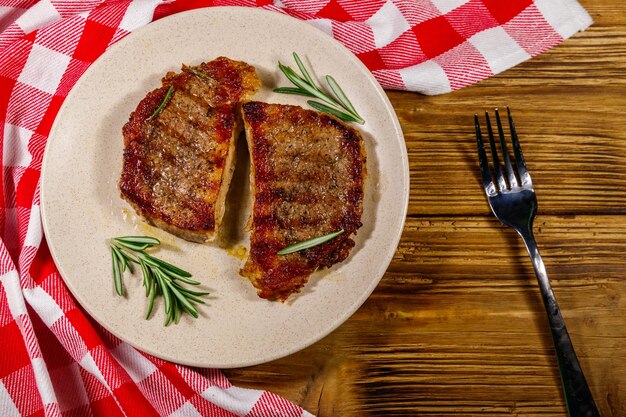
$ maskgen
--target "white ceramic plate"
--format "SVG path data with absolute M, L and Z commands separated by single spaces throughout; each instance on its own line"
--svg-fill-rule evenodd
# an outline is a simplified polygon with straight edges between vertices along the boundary
M 318 29 L 282 14 L 254 9 L 225 7 L 194 10 L 168 17 L 144 27 L 114 45 L 89 68 L 69 94 L 54 123 L 44 158 L 42 178 L 42 210 L 45 233 L 54 259 L 71 292 L 90 315 L 119 338 L 148 353 L 178 363 L 207 367 L 241 367 L 277 359 L 309 346 L 331 332 L 351 316 L 373 291 L 392 259 L 400 237 L 406 213 L 409 188 L 408 162 L 401 128 L 387 96 L 363 64 L 343 46 Z M 258 298 L 252 285 L 238 274 L 242 260 L 218 245 L 189 243 L 142 223 L 119 197 L 117 182 L 121 169 L 123 148 L 121 128 L 144 94 L 160 85 L 160 78 L 168 71 L 179 71 L 182 63 L 194 65 L 222 55 L 254 65 L 266 86 L 254 99 L 306 106 L 304 97 L 274 94 L 272 87 L 289 84 L 277 68 L 278 61 L 294 65 L 291 51 L 297 51 L 319 79 L 330 73 L 336 78 L 366 121 L 363 127 L 368 159 L 363 225 L 355 239 L 357 245 L 347 260 L 331 269 L 317 272 L 302 292 L 285 303 L 271 302 Z M 198 320 L 185 315 L 179 324 L 163 328 L 164 313 L 161 299 L 155 307 L 158 313 L 150 320 L 144 320 L 147 304 L 139 276 L 125 276 L 126 298 L 115 296 L 107 240 L 117 235 L 152 234 L 164 241 L 157 255 L 189 270 L 212 293 Z M 231 219 L 231 247 L 246 246 L 247 238 L 241 230 L 247 215 L 247 204 L 237 205 L 236 200 L 248 201 L 245 167 L 235 176 Z

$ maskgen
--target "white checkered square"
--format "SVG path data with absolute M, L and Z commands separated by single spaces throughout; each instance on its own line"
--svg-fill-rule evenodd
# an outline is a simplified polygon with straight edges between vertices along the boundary
M 198 411 L 191 403 L 187 402 L 184 404 L 179 408 L 171 414 L 170 413 L 169 417 L 202 417 L 202 416 Z
M 54 94 L 70 61 L 70 57 L 34 43 L 24 68 L 18 79 L 18 81 L 36 88 L 47 93 Z
M 61 19 L 60 15 L 49 0 L 43 0 L 38 2 L 33 6 L 28 9 L 25 13 L 18 18 L 17 23 L 23 32 L 27 34 L 37 29 L 48 25 Z
M 40 395 L 43 404 L 53 404 L 57 402 L 57 398 L 50 379 L 45 361 L 40 357 L 31 359 L 31 361 L 38 391 Z
M 119 26 L 120 28 L 130 32 L 151 22 L 154 10 L 163 1 L 159 0 L 146 0 L 142 1 L 134 1 L 129 5 Z
M 155 365 L 131 346 L 126 343 L 121 343 L 116 348 L 111 351 L 112 355 L 117 359 L 119 363 L 127 372 L 132 380 L 136 383 L 138 383 L 144 380 L 157 370 Z
M 201 396 L 211 402 L 237 415 L 247 415 L 251 410 L 263 394 L 263 391 L 235 387 L 233 386 L 227 389 L 224 389 L 216 386 L 212 386 L 202 392 Z
M 407 89 L 411 91 L 419 91 L 425 94 L 430 95 L 447 93 L 451 91 L 450 83 L 443 68 L 435 62 L 431 60 L 409 67 L 398 70 Z
M 493 73 L 496 74 L 514 66 L 530 58 L 530 55 L 501 27 L 494 28 L 485 30 L 473 36 L 469 41 L 484 57 Z
M 305 22 L 321 30 L 331 36 L 333 36 L 332 21 L 329 19 L 312 19 Z
M 0 415 L 7 417 L 19 417 L 22 415 L 17 408 L 6 388 L 0 379 Z
M 55 323 L 63 316 L 63 312 L 54 299 L 45 291 L 41 287 L 37 286 L 32 288 L 23 290 L 29 304 L 38 314 L 44 323 L 49 327 Z
M 411 28 L 410 24 L 406 20 L 400 11 L 391 0 L 389 0 L 372 16 L 364 22 L 369 25 L 370 25 L 374 34 L 374 38 L 376 47 L 380 48 L 387 45 L 393 41 L 403 33 Z
M 579 31 L 587 28 L 592 22 L 592 18 L 578 2 L 574 0 L 535 0 L 535 5 L 548 22 L 564 39 L 569 37 Z
M 15 166 L 27 167 L 31 164 L 32 157 L 28 149 L 28 144 L 33 134 L 33 132 L 27 129 L 11 124 L 5 123 L 4 127 L 3 150 L 3 160 L 2 162 L 4 167 Z
M 40 205 L 33 205 L 31 209 L 29 221 L 27 228 L 24 246 L 39 247 L 42 237 L 42 227 L 40 209 Z
M 3 286 L 6 293 L 7 303 L 10 311 L 13 318 L 16 318 L 23 314 L 28 315 L 22 295 L 22 290 L 20 286 L 19 278 L 17 271 L 13 270 L 1 276 L 0 277 L 0 285 Z M 6 211 L 12 211 L 15 213 L 14 209 Z
M 439 10 L 443 15 L 466 3 L 470 0 L 430 0 Z

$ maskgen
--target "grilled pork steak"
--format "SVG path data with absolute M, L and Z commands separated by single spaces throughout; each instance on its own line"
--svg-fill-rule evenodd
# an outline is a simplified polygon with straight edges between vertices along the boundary
M 181 73 L 170 72 L 163 78 L 161 87 L 149 93 L 139 104 L 123 128 L 124 144 L 123 168 L 119 184 L 122 197 L 129 202 L 140 215 L 156 226 L 190 241 L 203 242 L 214 239 L 224 213 L 224 201 L 232 174 L 236 138 L 240 130 L 239 116 L 240 102 L 252 96 L 260 85 L 253 66 L 221 57 L 210 62 L 191 67 L 183 66 Z M 167 101 L 165 95 L 173 88 Z
M 251 185 L 253 196 L 253 207 L 251 217 L 251 251 L 241 274 L 250 279 L 262 298 L 284 300 L 301 289 L 312 273 L 321 266 L 329 267 L 345 259 L 355 244 L 351 237 L 361 225 L 366 159 L 363 140 L 359 132 L 331 116 L 294 106 L 256 102 L 249 102 L 242 105 L 243 118 L 251 157 Z M 303 251 L 282 256 L 277 254 L 280 249 L 299 242 L 337 231 L 343 229 L 345 233 L 326 243 Z

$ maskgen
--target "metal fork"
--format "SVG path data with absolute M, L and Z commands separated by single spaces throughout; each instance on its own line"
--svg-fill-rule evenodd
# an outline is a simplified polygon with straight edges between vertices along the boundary
M 488 112 L 485 116 L 495 177 L 491 173 L 479 122 L 478 115 L 475 115 L 475 125 L 479 158 L 483 184 L 491 210 L 502 223 L 515 229 L 522 238 L 530 255 L 548 317 L 564 391 L 569 417 L 593 417 L 600 416 L 579 363 L 548 278 L 546 270 L 533 234 L 533 223 L 537 209 L 537 201 L 530 175 L 527 169 L 510 111 L 507 106 L 508 120 L 515 163 L 514 167 L 511 162 L 498 109 L 494 109 L 503 163 L 502 167 Z

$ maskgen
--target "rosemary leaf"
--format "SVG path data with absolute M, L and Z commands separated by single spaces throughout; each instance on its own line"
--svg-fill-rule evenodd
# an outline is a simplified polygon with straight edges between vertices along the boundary
M 315 97 L 314 95 L 308 93 L 308 92 L 298 88 L 284 87 L 281 87 L 273 89 L 273 92 L 285 94 L 302 95 L 302 96 Z
M 146 119 L 146 120 L 150 120 L 157 116 L 157 115 L 161 113 L 161 112 L 168 102 L 174 90 L 174 86 L 170 86 L 162 102 L 156 110 L 155 110 L 151 116 Z
M 145 288 L 146 293 L 146 297 L 148 297 L 150 289 L 152 288 L 153 277 L 152 277 L 150 272 L 148 268 L 145 263 L 141 259 L 140 261 L 140 266 L 142 271 L 143 285 Z
M 152 245 L 150 245 L 146 243 L 140 244 L 142 243 L 134 243 L 119 241 L 115 239 L 111 240 L 116 247 L 121 248 L 125 248 L 134 251 L 142 251 L 146 249 L 151 246 Z
M 311 85 L 317 88 L 311 76 L 306 68 L 303 64 L 300 58 L 296 52 L 293 52 L 293 56 L 295 61 L 306 81 Z
M 199 317 L 198 316 L 198 313 L 194 306 L 188 301 L 189 300 L 182 295 L 174 286 L 170 284 L 169 288 L 174 295 L 185 310 L 195 318 Z
M 193 280 L 188 277 L 178 274 L 170 270 L 166 269 L 162 269 L 163 274 L 164 273 L 174 281 L 179 280 L 188 284 L 193 285 L 198 285 L 201 283 L 200 282 Z
M 146 316 L 146 320 L 149 318 L 152 312 L 156 295 L 156 280 L 151 280 L 149 286 L 150 286 L 149 297 L 149 303 L 148 310 Z
M 185 277 L 191 277 L 192 275 L 188 272 L 177 267 L 169 263 L 158 258 L 152 256 L 144 252 L 138 256 L 143 257 L 143 260 L 149 263 L 156 264 L 153 266 L 157 266 L 163 269 L 166 269 L 178 275 Z
M 151 246 L 159 245 L 161 242 L 157 238 L 145 236 L 124 236 L 120 237 L 113 238 L 114 241 L 135 244 L 147 244 Z
M 121 267 L 119 263 L 119 259 L 116 254 L 112 250 L 112 264 L 114 279 L 114 284 L 116 293 L 120 296 L 123 296 L 122 278 L 121 279 L 122 274 Z
M 322 244 L 329 241 L 345 232 L 342 228 L 341 230 L 325 235 L 318 237 L 306 240 L 290 246 L 284 248 L 277 252 L 280 255 L 284 255 L 300 251 L 314 247 Z
M 357 122 L 363 125 L 364 121 L 359 115 L 354 107 L 341 88 L 331 75 L 327 75 L 326 79 L 331 89 L 344 108 L 349 111 L 351 115 L 355 116 Z
M 168 315 L 171 313 L 172 307 L 172 302 L 171 295 L 167 287 L 167 284 L 160 270 L 155 270 L 155 277 L 162 291 L 164 297 L 165 303 L 165 310 Z
M 347 113 L 342 112 L 324 104 L 310 100 L 306 103 L 315 109 L 320 111 L 326 113 L 330 114 L 342 120 L 358 122 L 358 120 L 354 116 Z
M 112 251 L 116 257 L 118 261 L 118 262 L 121 266 L 121 273 L 125 272 L 127 264 L 127 262 L 125 258 L 122 254 L 119 249 L 114 246 L 111 246 Z

